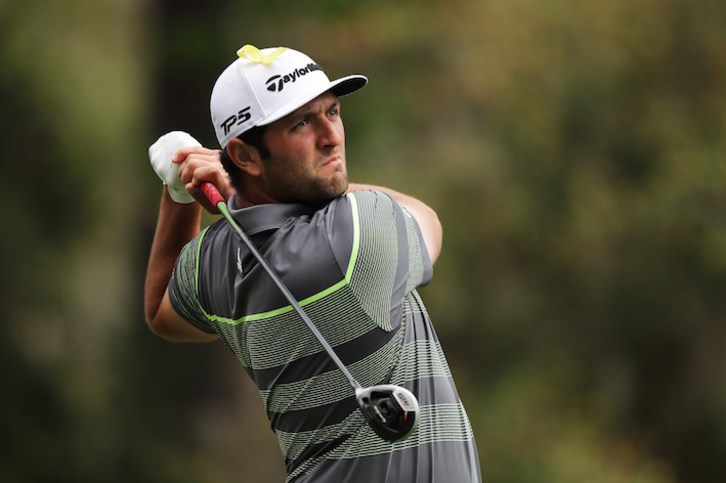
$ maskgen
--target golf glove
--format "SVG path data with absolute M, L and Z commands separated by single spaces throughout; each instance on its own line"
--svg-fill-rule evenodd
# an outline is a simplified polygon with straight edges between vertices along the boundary
M 173 131 L 163 135 L 153 144 L 149 148 L 149 156 L 151 164 L 153 168 L 162 181 L 167 187 L 172 200 L 177 203 L 186 204 L 194 202 L 194 198 L 186 191 L 185 184 L 180 178 L 178 172 L 179 167 L 172 162 L 172 158 L 177 151 L 186 147 L 201 147 L 201 144 L 188 133 L 180 131 Z

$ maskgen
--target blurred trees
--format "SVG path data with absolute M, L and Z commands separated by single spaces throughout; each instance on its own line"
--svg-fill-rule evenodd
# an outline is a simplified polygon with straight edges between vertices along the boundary
M 188 130 L 209 146 L 216 145 L 207 112 L 210 86 L 241 44 L 286 45 L 308 52 L 334 77 L 361 70 L 371 78 L 370 86 L 343 101 L 351 178 L 401 189 L 431 202 L 445 225 L 445 247 L 432 284 L 423 291 L 474 426 L 486 481 L 569 481 L 708 482 L 726 479 L 726 386 L 720 378 L 726 366 L 725 288 L 726 276 L 726 165 L 726 4 L 708 0 L 582 2 L 518 0 L 507 2 L 316 2 L 311 5 L 248 1 L 66 2 L 0 2 L 0 88 L 4 171 L 1 306 L 5 318 L 0 338 L 4 390 L 0 474 L 2 481 L 279 481 L 283 467 L 255 391 L 232 357 L 220 346 L 169 345 L 152 337 L 143 325 L 143 273 L 156 215 L 160 187 L 146 161 L 146 148 L 159 134 L 172 129 Z

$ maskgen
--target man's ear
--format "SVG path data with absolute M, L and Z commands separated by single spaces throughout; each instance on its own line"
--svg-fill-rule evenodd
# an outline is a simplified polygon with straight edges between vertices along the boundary
M 245 173 L 250 176 L 257 177 L 261 175 L 261 158 L 256 148 L 237 138 L 232 138 L 229 142 L 226 149 L 229 156 L 233 163 Z

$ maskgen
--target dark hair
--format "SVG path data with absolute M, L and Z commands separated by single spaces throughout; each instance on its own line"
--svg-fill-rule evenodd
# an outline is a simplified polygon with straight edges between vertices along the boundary
M 255 147 L 263 160 L 269 158 L 271 154 L 267 145 L 264 139 L 264 134 L 266 130 L 266 126 L 256 126 L 236 137 L 241 140 L 246 144 Z M 228 174 L 233 186 L 237 189 L 241 188 L 238 184 L 240 180 L 241 172 L 240 168 L 233 162 L 225 147 L 222 151 L 220 156 L 221 164 Z

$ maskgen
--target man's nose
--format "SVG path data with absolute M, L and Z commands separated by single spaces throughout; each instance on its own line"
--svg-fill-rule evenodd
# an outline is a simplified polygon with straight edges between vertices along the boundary
M 318 144 L 321 149 L 338 146 L 342 143 L 343 138 L 342 133 L 342 123 L 338 120 L 332 120 L 325 118 L 318 123 Z

